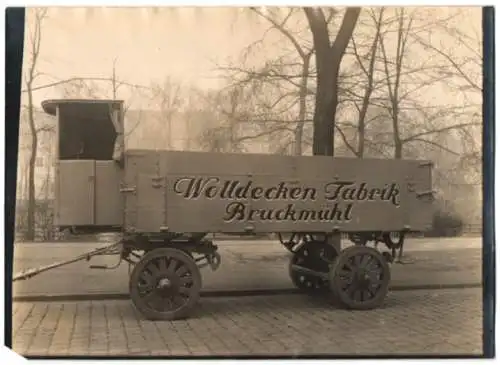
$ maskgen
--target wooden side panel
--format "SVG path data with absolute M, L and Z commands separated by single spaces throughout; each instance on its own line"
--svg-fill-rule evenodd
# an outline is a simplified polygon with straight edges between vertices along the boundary
M 91 225 L 95 224 L 95 160 L 62 160 L 57 163 L 56 174 L 57 183 L 56 196 L 56 207 L 55 224 L 58 226 L 68 226 Z
M 122 175 L 122 171 L 115 161 L 96 161 L 96 186 L 95 188 L 96 220 L 95 224 L 103 226 L 121 226 L 123 223 L 123 197 L 120 193 L 120 184 Z
M 164 226 L 165 218 L 166 201 L 165 198 L 165 186 L 164 179 L 155 175 L 139 174 L 137 178 L 137 211 L 136 230 L 142 232 L 157 232 Z
M 125 208 L 125 229 L 140 232 L 158 232 L 166 220 L 165 213 L 166 206 L 165 195 L 166 191 L 164 179 L 159 174 L 159 169 L 158 154 L 154 151 L 147 151 L 134 150 L 126 152 L 125 161 L 125 174 L 122 186 L 123 196 Z
M 131 167 L 127 172 L 129 185 L 135 179 L 137 194 L 127 199 L 127 222 L 137 230 L 156 232 L 163 226 L 174 232 L 278 232 L 311 231 L 326 232 L 338 229 L 344 231 L 384 230 L 393 231 L 409 228 L 416 231 L 425 230 L 432 215 L 431 205 L 417 194 L 431 185 L 429 170 L 421 167 L 419 161 L 340 158 L 324 157 L 299 157 L 247 154 L 227 154 L 163 151 L 156 152 L 135 150 L 127 157 Z M 154 188 L 150 182 L 155 179 L 161 180 L 161 186 Z

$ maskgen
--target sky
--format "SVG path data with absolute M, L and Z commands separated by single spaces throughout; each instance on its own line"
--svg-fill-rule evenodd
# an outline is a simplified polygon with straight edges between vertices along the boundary
M 247 18 L 227 9 L 205 9 L 201 12 L 192 8 L 165 9 L 154 15 L 151 9 L 133 9 L 107 8 L 90 10 L 83 8 L 50 8 L 42 29 L 42 42 L 39 69 L 50 76 L 38 78 L 37 84 L 42 85 L 58 79 L 63 79 L 75 76 L 90 77 L 109 77 L 112 72 L 113 63 L 116 58 L 116 73 L 120 79 L 136 84 L 148 84 L 153 80 L 163 80 L 169 76 L 174 76 L 179 82 L 205 88 L 213 88 L 219 85 L 213 71 L 217 64 L 228 58 L 237 57 L 243 48 L 254 40 L 255 33 L 265 30 L 263 22 L 249 22 Z M 44 99 L 58 96 L 57 90 L 46 90 L 35 93 L 36 101 L 40 102 Z
M 35 87 L 77 76 L 86 78 L 99 77 L 111 77 L 114 62 L 118 79 L 134 84 L 149 85 L 153 82 L 161 82 L 170 77 L 181 84 L 198 88 L 219 88 L 222 83 L 215 68 L 240 57 L 244 48 L 266 35 L 264 50 L 257 51 L 252 57 L 253 61 L 262 64 L 267 57 L 272 58 L 282 54 L 284 45 L 290 47 L 290 43 L 275 31 L 266 33 L 269 23 L 245 10 L 234 8 L 94 8 L 50 7 L 41 27 L 42 40 L 37 68 L 42 75 L 35 80 Z M 474 37 L 481 37 L 481 8 L 467 8 L 464 16 L 457 21 L 464 32 Z M 417 98 L 427 99 L 430 103 L 461 104 L 441 85 L 433 85 L 429 88 L 422 89 Z M 24 70 L 30 63 L 30 35 L 34 30 L 33 9 L 27 12 L 25 39 Z M 62 97 L 61 88 L 47 88 L 34 92 L 34 103 L 39 106 L 43 100 Z M 133 103 L 132 109 L 151 108 L 151 103 L 145 106 L 137 96 L 131 97 L 129 88 L 121 88 L 117 97 Z M 436 16 L 446 17 L 454 8 L 420 8 L 419 17 L 425 19 Z M 453 53 L 468 52 L 455 44 L 444 43 L 443 47 L 454 48 Z M 425 59 L 427 55 L 413 52 L 411 60 L 418 63 L 420 59 Z M 396 47 L 389 40 L 387 44 L 388 54 L 394 54 Z M 304 31 L 303 35 L 310 38 L 309 30 Z M 362 28 L 359 20 L 355 33 Z M 306 21 L 299 11 L 299 18 Z
M 228 60 L 237 58 L 246 46 L 261 38 L 270 24 L 248 12 L 231 8 L 161 8 L 157 10 L 150 8 L 93 8 L 51 7 L 42 25 L 42 41 L 38 69 L 42 74 L 34 84 L 41 85 L 75 76 L 86 77 L 110 77 L 115 59 L 118 79 L 135 84 L 148 84 L 152 81 L 161 81 L 172 75 L 177 82 L 202 88 L 216 88 L 221 85 L 215 70 L 216 65 L 227 64 Z M 463 29 L 470 34 L 481 32 L 481 8 L 471 9 L 464 21 Z M 60 90 L 53 88 L 37 91 L 34 96 L 37 105 L 44 99 L 61 97 Z M 29 35 L 33 28 L 32 18 L 28 12 L 25 47 L 29 47 Z M 280 51 L 268 41 L 265 56 L 278 55 Z M 449 12 L 451 8 L 426 9 L 431 12 L 442 14 Z M 29 51 L 25 49 L 24 65 L 29 64 Z M 265 35 L 269 41 L 277 32 Z

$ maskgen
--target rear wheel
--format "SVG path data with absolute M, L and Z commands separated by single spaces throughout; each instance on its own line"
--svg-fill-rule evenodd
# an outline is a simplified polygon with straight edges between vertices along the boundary
M 330 271 L 330 288 L 335 298 L 342 305 L 350 309 L 367 310 L 377 308 L 382 304 L 386 297 L 389 289 L 390 279 L 390 267 L 385 257 L 377 250 L 373 248 L 364 246 L 352 246 L 342 251 L 336 260 Z

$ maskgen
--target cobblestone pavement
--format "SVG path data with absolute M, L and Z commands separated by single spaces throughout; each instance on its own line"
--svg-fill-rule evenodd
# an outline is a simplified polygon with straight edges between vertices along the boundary
M 321 300 L 299 295 L 202 299 L 194 315 L 188 320 L 172 322 L 152 322 L 141 319 L 128 301 L 62 302 L 14 303 L 13 328 L 13 350 L 23 355 L 165 355 L 253 355 L 386 354 L 482 354 L 482 294 L 480 289 L 456 289 L 452 290 L 415 291 L 391 293 L 383 308 L 365 312 L 340 310 Z

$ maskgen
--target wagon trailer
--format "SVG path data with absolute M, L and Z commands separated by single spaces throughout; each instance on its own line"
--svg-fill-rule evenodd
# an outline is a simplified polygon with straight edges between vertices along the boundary
M 387 296 L 390 282 L 390 266 L 407 233 L 425 231 L 431 227 L 433 194 L 431 183 L 432 163 L 428 161 L 343 158 L 323 156 L 286 156 L 255 154 L 235 154 L 136 149 L 124 149 L 123 102 L 114 100 L 47 100 L 42 103 L 44 111 L 57 119 L 57 133 L 55 175 L 55 225 L 62 230 L 68 229 L 75 234 L 104 233 L 112 232 L 120 238 L 112 244 L 72 259 L 14 275 L 14 280 L 22 280 L 54 268 L 101 255 L 117 255 L 119 263 L 123 261 L 130 263 L 129 285 L 130 297 L 134 306 L 145 318 L 153 320 L 173 320 L 188 317 L 198 301 L 202 284 L 200 268 L 207 266 L 216 271 L 222 261 L 216 246 L 208 237 L 210 233 L 246 235 L 276 233 L 282 245 L 291 252 L 289 275 L 294 285 L 304 293 L 328 295 L 346 308 L 365 310 L 379 307 Z M 391 252 L 383 252 L 366 244 L 371 241 L 382 242 Z M 340 243 L 341 234 L 346 234 L 354 244 L 342 249 Z

